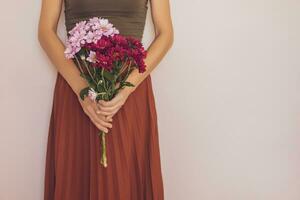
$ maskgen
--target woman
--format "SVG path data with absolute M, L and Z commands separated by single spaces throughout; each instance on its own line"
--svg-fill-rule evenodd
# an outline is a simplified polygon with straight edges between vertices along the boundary
M 63 3 L 62 0 L 43 0 L 39 25 L 39 42 L 58 71 L 54 94 L 53 107 L 48 138 L 46 161 L 44 200 L 160 200 L 164 199 L 160 159 L 156 113 L 150 74 L 164 56 L 171 46 L 173 41 L 173 31 L 168 0 L 154 0 L 150 1 L 156 36 L 148 49 L 148 54 L 145 60 L 147 71 L 141 74 L 136 70 L 132 72 L 127 80 L 135 85 L 135 88 L 128 87 L 119 92 L 111 101 L 95 103 L 87 98 L 80 100 L 78 92 L 88 84 L 79 76 L 79 72 L 73 61 L 64 58 L 64 45 L 56 34 L 58 21 Z M 68 32 L 78 22 L 96 16 L 106 18 L 118 29 L 122 35 L 129 35 L 141 39 L 143 34 L 148 0 L 64 0 L 65 9 L 66 27 Z M 100 140 L 96 133 L 100 130 L 107 132 L 107 146 L 108 168 L 100 166 Z

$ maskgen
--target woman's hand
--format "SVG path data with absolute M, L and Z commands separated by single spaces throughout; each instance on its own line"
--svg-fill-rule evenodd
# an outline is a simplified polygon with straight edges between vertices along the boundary
M 83 110 L 88 116 L 98 129 L 106 133 L 108 133 L 108 128 L 112 128 L 112 123 L 111 125 L 112 119 L 112 118 L 107 119 L 106 117 L 99 112 L 99 108 L 97 107 L 97 103 L 88 98 L 86 98 L 83 100 L 80 99 L 80 97 L 79 97 L 79 101 L 83 109 Z
M 103 116 L 106 116 L 106 120 L 112 120 L 112 118 L 119 110 L 124 104 L 126 101 L 131 92 L 129 90 L 123 89 L 117 93 L 117 94 L 111 101 L 107 101 L 101 100 L 98 102 L 99 114 Z

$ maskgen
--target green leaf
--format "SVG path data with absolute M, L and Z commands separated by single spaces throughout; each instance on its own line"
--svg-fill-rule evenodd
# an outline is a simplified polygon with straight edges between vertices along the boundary
M 116 84 L 114 83 L 112 83 L 110 89 L 111 87 L 111 91 L 115 91 L 116 87 Z
M 121 68 L 122 64 L 120 63 L 122 62 L 116 61 L 112 64 L 116 67 L 113 67 L 113 73 L 115 74 L 119 74 L 119 72 Z
M 83 48 L 82 47 L 78 53 L 77 53 L 79 56 L 80 59 L 80 56 L 85 56 L 85 49 Z
M 128 82 L 124 82 L 123 81 L 122 86 L 134 87 L 136 85 L 131 84 L 133 83 Z
M 80 97 L 83 101 L 85 97 L 88 96 L 88 92 L 90 88 L 88 87 L 85 88 L 80 91 Z
M 111 73 L 105 70 L 104 69 L 103 74 L 104 78 L 112 82 L 115 81 L 115 77 L 114 74 Z
M 99 93 L 104 92 L 105 92 L 105 89 L 103 85 L 99 82 L 97 85 L 97 90 Z

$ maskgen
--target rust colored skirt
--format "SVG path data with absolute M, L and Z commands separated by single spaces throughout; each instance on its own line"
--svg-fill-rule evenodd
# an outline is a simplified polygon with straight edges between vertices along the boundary
M 150 76 L 143 81 L 139 86 L 128 98 L 126 102 L 114 117 L 113 126 L 106 138 L 108 165 L 107 169 L 101 166 L 100 161 L 101 146 L 100 139 L 97 135 L 98 130 L 83 111 L 77 97 L 62 76 L 58 73 L 55 87 L 53 105 L 48 138 L 46 159 L 44 200 L 163 200 L 163 184 L 161 170 L 158 135 L 156 111 Z

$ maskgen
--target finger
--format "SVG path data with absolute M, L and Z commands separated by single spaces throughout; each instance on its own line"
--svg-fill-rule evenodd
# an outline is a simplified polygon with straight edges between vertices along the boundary
M 100 104 L 95 102 L 92 104 L 94 109 L 95 109 L 96 113 L 99 114 L 100 108 L 98 105 Z
M 108 133 L 108 129 L 103 126 L 95 121 L 92 117 L 91 120 L 98 129 L 106 133 Z
M 107 128 L 112 128 L 112 124 L 111 121 L 107 120 L 105 116 L 100 115 L 100 117 L 98 114 L 97 118 L 99 119 L 96 119 L 98 123 Z
M 108 128 L 112 128 L 112 124 L 110 122 L 102 121 L 104 120 L 100 120 L 98 121 L 97 122 L 97 123 L 104 127 L 108 129 Z
M 113 120 L 112 115 L 106 115 L 108 116 L 104 116 L 105 120 L 105 121 L 112 122 Z
M 102 115 L 98 115 L 99 119 L 100 119 L 99 123 L 100 123 L 104 126 L 110 128 L 112 128 L 112 126 L 111 122 L 106 116 Z
M 109 116 L 105 116 L 106 120 L 108 120 L 110 122 L 114 121 L 113 120 L 112 115 L 107 115 Z
M 90 105 L 87 109 L 92 118 L 98 123 L 102 125 L 103 126 L 110 128 L 113 126 L 110 124 L 107 126 L 107 123 L 109 122 L 105 122 L 102 120 L 100 118 L 96 113 L 94 109 L 93 109 Z
M 108 122 L 112 122 L 112 118 L 108 118 L 107 115 L 104 115 L 100 113 L 100 114 L 97 115 L 101 118 L 99 119 L 103 119 L 101 120 Z
M 100 112 L 100 115 L 107 116 L 112 116 L 117 113 L 120 109 L 120 107 L 118 107 L 110 111 L 104 111 L 100 110 L 99 114 Z
M 121 103 L 117 103 L 116 105 L 109 107 L 104 107 L 100 105 L 99 108 L 100 108 L 100 112 L 102 112 L 113 113 L 114 111 L 119 109 L 122 105 Z
M 104 116 L 108 116 L 113 114 L 113 112 L 111 112 L 99 111 L 99 115 Z
M 98 117 L 107 122 L 109 122 L 111 121 L 104 116 L 109 115 L 102 112 L 100 111 L 102 110 L 97 110 L 95 111 L 98 116 Z
M 117 104 L 121 99 L 122 98 L 118 95 L 116 96 L 111 100 L 109 101 L 100 100 L 98 103 L 99 103 L 101 107 L 111 107 Z
M 108 128 L 112 128 L 112 124 L 110 122 L 102 121 L 101 120 L 101 125 Z
M 108 122 L 112 122 L 112 118 L 108 118 L 105 116 L 111 115 L 111 113 L 103 112 L 99 111 L 101 110 L 97 110 L 95 111 L 97 115 L 102 121 L 110 123 Z
M 107 133 L 109 131 L 108 128 L 112 128 L 112 124 L 111 124 L 107 122 L 101 121 L 103 120 L 98 120 L 92 117 L 91 118 L 91 119 L 96 126 L 102 130 Z
M 113 117 L 115 113 L 111 114 L 106 113 L 102 114 L 100 110 L 98 110 L 95 112 L 99 115 L 97 116 L 104 121 L 108 122 L 112 122 L 113 120 L 112 116 Z M 85 113 L 85 114 L 89 115 L 89 113 L 85 107 L 83 109 Z
M 106 119 L 112 122 L 113 121 L 113 117 L 114 115 L 115 114 L 106 116 Z

